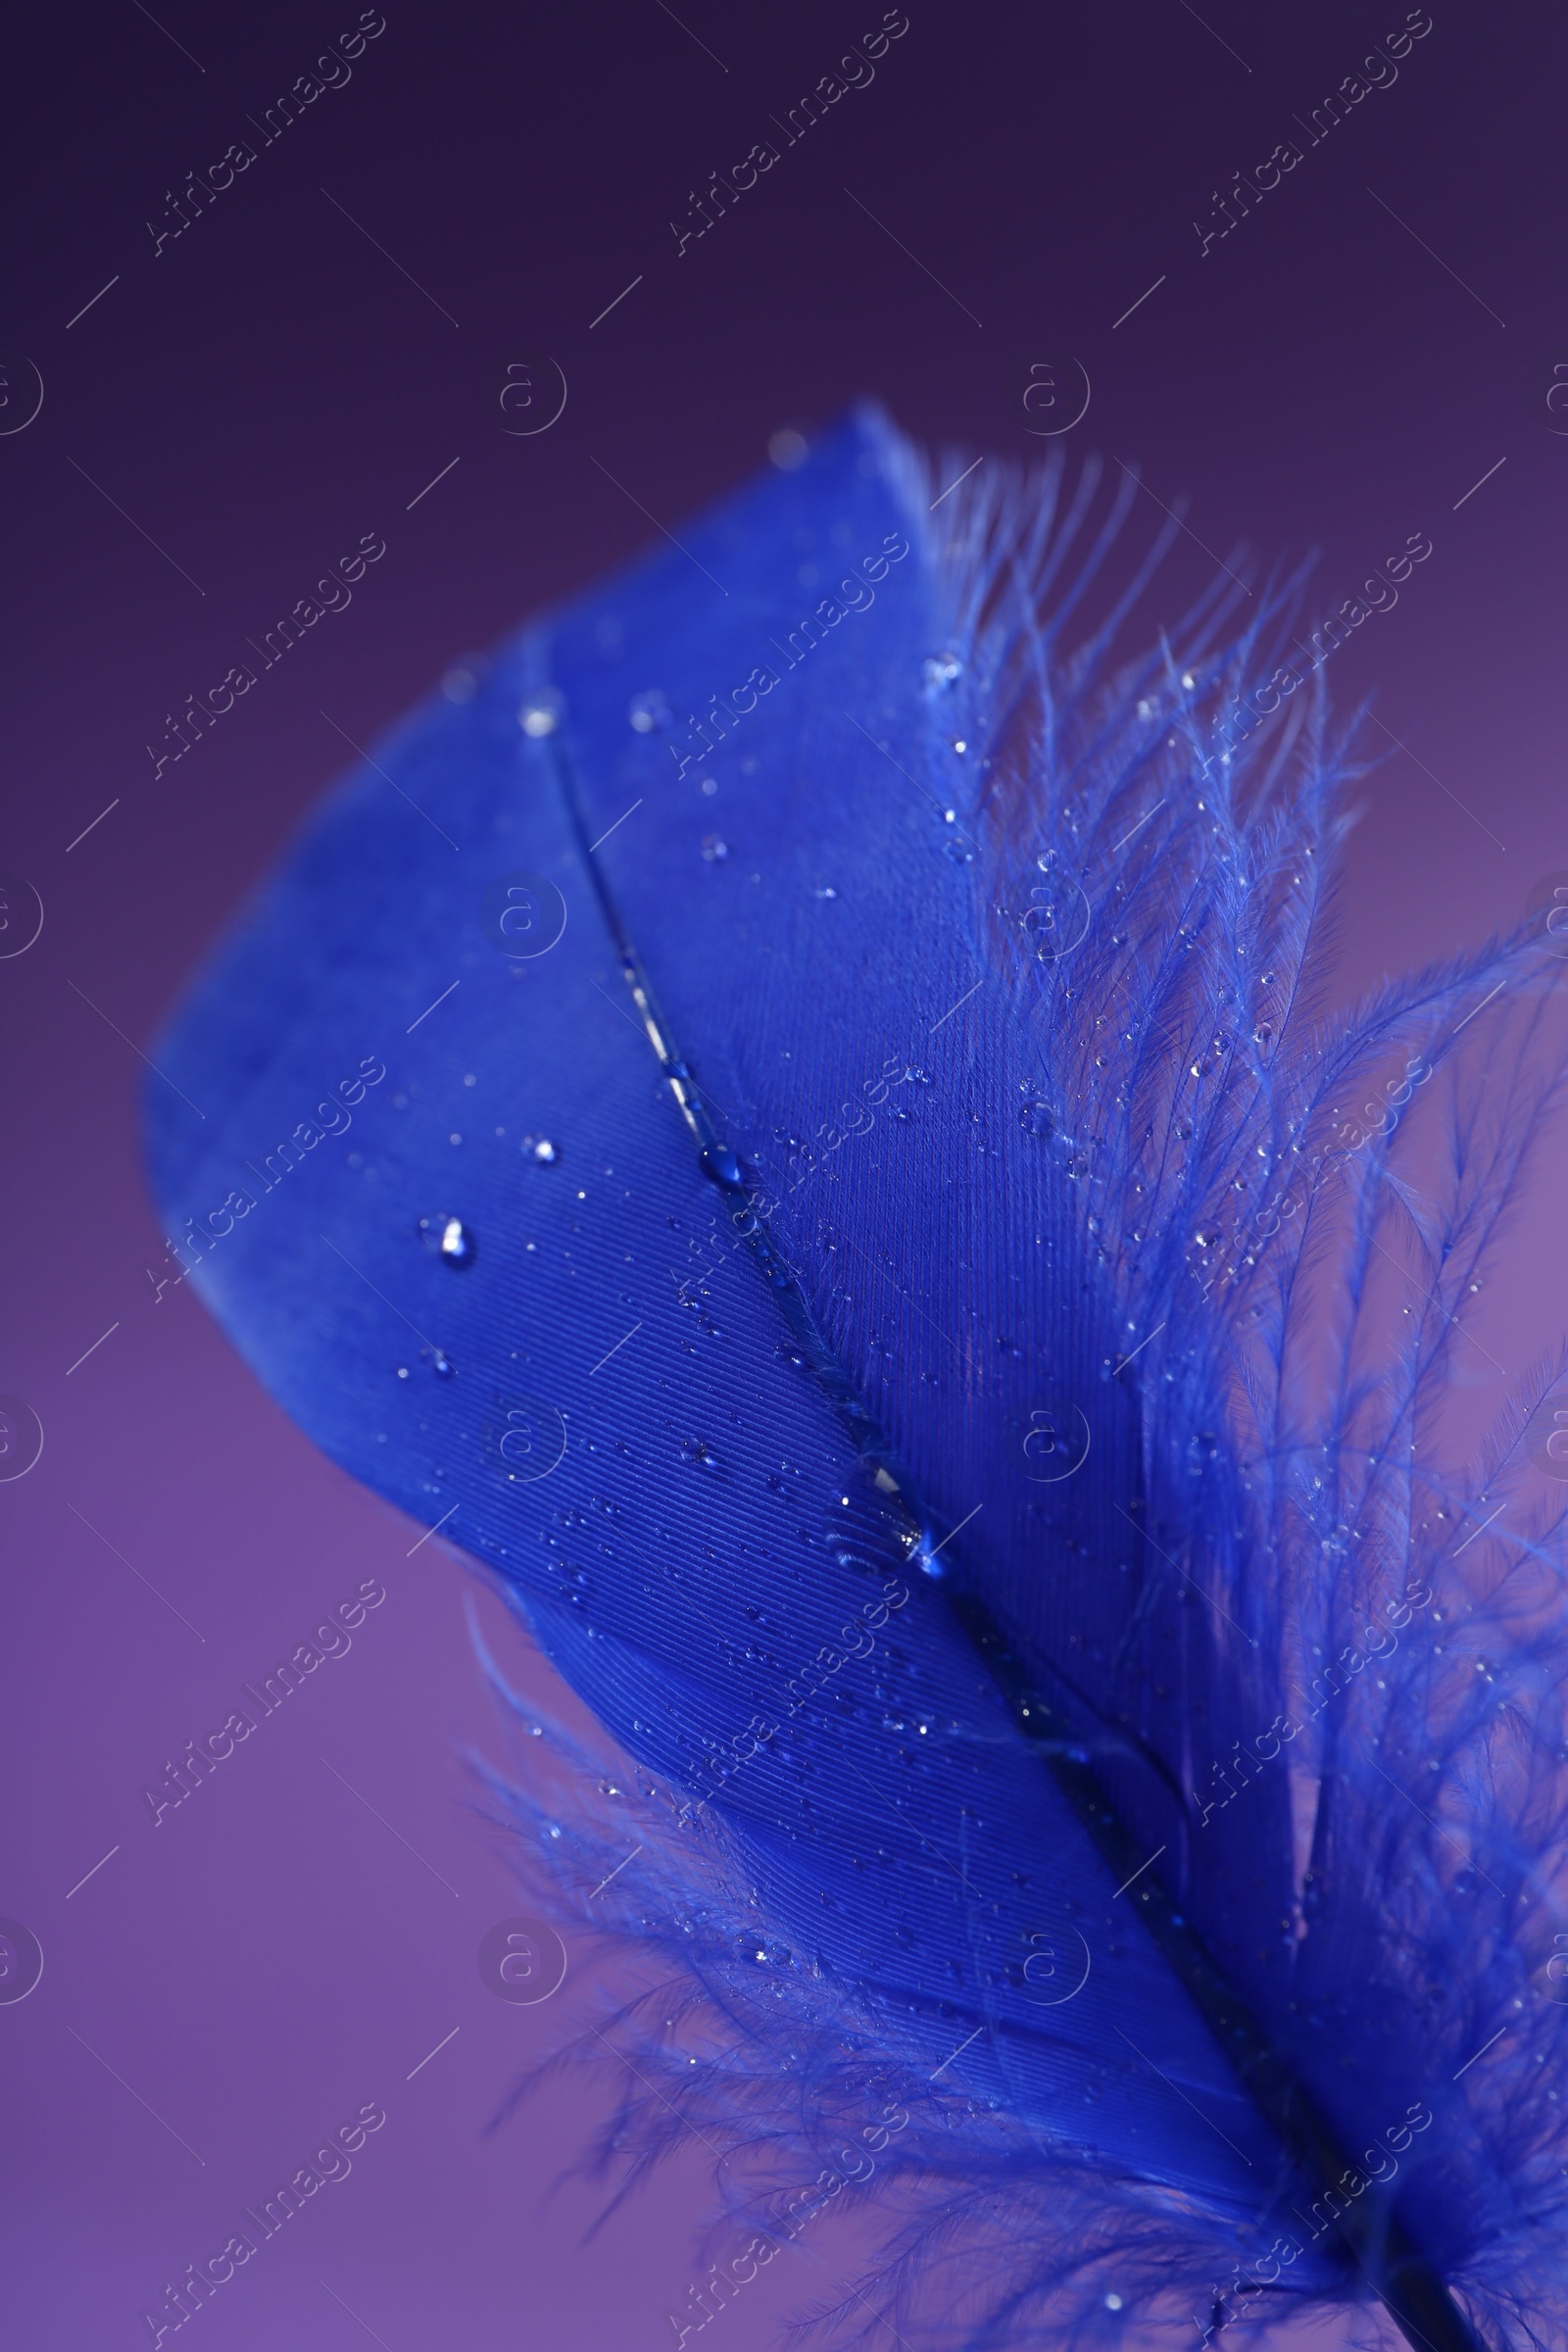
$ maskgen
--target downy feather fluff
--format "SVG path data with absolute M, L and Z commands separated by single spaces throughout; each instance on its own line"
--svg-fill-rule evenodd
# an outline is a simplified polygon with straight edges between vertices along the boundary
M 951 493 L 869 409 L 620 575 L 500 648 L 466 701 L 432 698 L 334 793 L 210 964 L 159 1046 L 149 1115 L 156 1188 L 205 1297 L 270 1389 L 335 1459 L 481 1562 L 616 1744 L 591 1757 L 558 1732 L 490 1788 L 568 1914 L 646 1952 L 648 1990 L 611 2028 L 630 2060 L 604 2152 L 636 2170 L 692 2129 L 719 2152 L 730 2288 L 831 2206 L 869 2201 L 887 2227 L 885 2260 L 827 2321 L 851 2335 L 887 2316 L 908 2342 L 1002 2346 L 1162 2328 L 1196 2344 L 1323 2309 L 1383 2314 L 1436 2352 L 1564 2340 L 1563 1531 L 1531 1460 L 1557 1365 L 1544 1365 L 1475 1470 L 1454 1466 L 1446 1369 L 1490 1242 L 1559 1084 L 1549 955 L 1521 933 L 1387 987 L 1348 1019 L 1325 1011 L 1324 931 L 1357 749 L 1292 643 L 1305 584 L 1217 587 L 1140 655 L 1125 652 L 1163 544 L 1111 577 L 1135 484 L 983 466 Z M 350 1152 L 315 1106 L 343 1069 L 384 1067 Z M 678 2347 L 719 2296 L 670 2320 Z

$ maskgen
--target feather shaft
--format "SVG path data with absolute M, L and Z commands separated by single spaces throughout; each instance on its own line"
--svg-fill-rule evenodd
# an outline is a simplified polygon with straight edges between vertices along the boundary
M 1359 2178 L 1339 2136 L 1155 1876 L 1074 1744 L 1071 1725 L 1050 1705 L 978 1592 L 960 1579 L 943 1577 L 940 1592 L 1010 1705 L 1018 1728 L 1083 1824 L 1115 1878 L 1140 1881 L 1133 1900 L 1149 1934 L 1186 1989 L 1262 2117 L 1321 2192 L 1340 2198 L 1346 2182 Z M 891 1448 L 817 1327 L 808 1302 L 770 1241 L 736 1153 L 697 1085 L 668 1071 L 689 1067 L 653 993 L 603 862 L 598 858 L 567 749 L 558 736 L 550 744 L 550 764 L 641 1020 L 710 1179 L 715 1185 L 856 1448 L 897 1494 L 913 1551 L 925 1519 L 903 1474 L 894 1479 Z M 1489 2352 L 1444 2282 L 1410 2240 L 1391 2203 L 1362 2189 L 1335 2217 L 1331 2231 L 1416 2352 Z

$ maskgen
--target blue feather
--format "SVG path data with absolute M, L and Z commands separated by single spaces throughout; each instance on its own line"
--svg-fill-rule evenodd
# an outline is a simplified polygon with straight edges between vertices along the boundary
M 1540 942 L 1520 934 L 1387 989 L 1348 1020 L 1322 1012 L 1331 880 L 1358 755 L 1313 679 L 1279 685 L 1302 578 L 1251 595 L 1227 578 L 1139 658 L 1119 652 L 1163 542 L 1115 589 L 1107 567 L 1135 491 L 987 467 L 937 500 L 938 477 L 869 410 L 606 587 L 501 648 L 468 700 L 425 705 L 336 792 L 216 957 L 159 1046 L 149 1118 L 156 1186 L 205 1297 L 270 1390 L 338 1462 L 475 1555 L 633 1765 L 585 1756 L 560 1736 L 497 1795 L 585 1920 L 617 1926 L 679 1975 L 623 2018 L 638 2071 L 610 2137 L 647 2158 L 690 2125 L 726 2152 L 730 2208 L 755 2226 L 753 2268 L 833 2198 L 874 2195 L 892 2232 L 869 2305 L 928 2338 L 1008 2345 L 1135 2318 L 1194 2330 L 1375 2300 L 1436 2352 L 1545 2341 L 1564 2319 L 1560 1987 L 1561 1527 L 1531 1509 L 1525 1414 L 1551 1390 L 1545 1368 L 1474 1481 L 1444 1469 L 1438 1416 L 1457 1318 L 1558 1081 Z

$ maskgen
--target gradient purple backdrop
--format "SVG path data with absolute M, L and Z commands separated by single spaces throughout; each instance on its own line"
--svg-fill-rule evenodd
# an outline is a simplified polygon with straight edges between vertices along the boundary
M 22 956 L 0 962 L 0 1039 L 7 1058 L 0 1387 L 40 1416 L 35 1470 L 1 1487 L 8 1795 L 0 1913 L 24 1921 L 46 1956 L 24 2002 L 1 2005 L 7 2342 L 74 2352 L 149 2342 L 138 2316 L 366 2100 L 388 2119 L 353 2163 L 189 2324 L 210 2352 L 650 2352 L 697 2277 L 709 2157 L 692 2146 L 585 2243 L 603 2193 L 562 2173 L 587 2149 L 613 2086 L 578 2074 L 487 2127 L 520 2069 L 601 2016 L 618 1965 L 576 1947 L 565 1986 L 541 2007 L 510 2008 L 483 1987 L 483 1934 L 524 1908 L 512 1862 L 472 1811 L 464 1748 L 502 1745 L 472 1658 L 466 1595 L 521 1686 L 569 1714 L 572 1703 L 441 1543 L 349 1485 L 261 1394 L 189 1293 L 156 1298 L 144 1270 L 163 1256 L 138 1159 L 139 1051 L 213 933 L 346 759 L 453 661 L 637 548 L 761 463 L 781 426 L 808 433 L 851 399 L 878 393 L 917 437 L 1024 458 L 1081 368 L 1090 414 L 1066 435 L 1068 454 L 1140 462 L 1149 526 L 1185 492 L 1189 534 L 1150 610 L 1176 609 L 1212 558 L 1321 549 L 1321 604 L 1337 603 L 1414 531 L 1434 546 L 1396 609 L 1334 659 L 1342 706 L 1376 686 L 1387 760 L 1366 787 L 1344 898 L 1346 991 L 1514 916 L 1544 875 L 1568 866 L 1561 752 L 1568 419 L 1546 404 L 1560 361 L 1568 377 L 1561 13 L 1432 5 L 1430 30 L 1330 135 L 1308 144 L 1312 108 L 1407 18 L 1401 2 L 1313 9 L 1151 0 L 1112 12 L 908 2 L 908 27 L 794 146 L 777 123 L 880 23 L 875 1 L 770 12 L 631 0 L 609 10 L 387 7 L 350 77 L 267 145 L 255 120 L 335 37 L 358 7 L 128 1 L 13 24 L 4 144 L 12 221 L 0 483 L 9 553 L 2 868 L 37 890 L 46 921 Z M 388 1596 L 354 1642 L 156 1828 L 137 1791 L 368 1576 Z M 1487 1296 L 1468 1366 L 1480 1404 L 1567 1325 L 1554 1152 Z M 178 765 L 154 775 L 166 716 L 245 656 L 332 559 L 378 531 L 388 552 L 358 588 Z M 786 2313 L 831 2290 L 854 2250 L 823 2223 L 708 2331 L 709 2346 L 780 2342 Z M 564 372 L 565 414 L 547 432 L 510 438 L 498 397 L 508 363 L 548 354 Z M 700 240 L 691 194 L 761 139 L 779 163 Z M 1301 163 L 1207 250 L 1195 223 L 1222 226 L 1216 198 L 1294 139 Z M 257 159 L 161 247 L 186 173 L 248 139 Z

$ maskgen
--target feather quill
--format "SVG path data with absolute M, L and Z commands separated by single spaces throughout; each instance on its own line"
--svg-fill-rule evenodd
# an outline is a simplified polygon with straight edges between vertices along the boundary
M 1141 654 L 1122 652 L 1165 543 L 1111 580 L 1135 487 L 988 466 L 953 491 L 869 409 L 662 551 L 499 650 L 469 702 L 428 704 L 334 794 L 181 1006 L 156 1056 L 182 1092 L 148 1096 L 154 1180 L 205 1296 L 270 1388 L 336 1460 L 474 1554 L 632 1764 L 588 1757 L 558 1734 L 492 1795 L 583 1921 L 629 1936 L 661 1969 L 618 2027 L 635 2071 L 606 2143 L 636 2168 L 690 2128 L 724 2154 L 724 2196 L 760 2264 L 832 2201 L 874 2198 L 891 2230 L 885 2263 L 837 2323 L 989 2348 L 1143 2325 L 1211 2336 L 1315 2309 L 1379 2307 L 1430 2352 L 1547 2344 L 1564 2326 L 1562 1526 L 1528 1460 L 1546 1365 L 1473 1476 L 1447 1466 L 1446 1369 L 1481 1266 L 1561 1081 L 1549 957 L 1523 932 L 1389 986 L 1348 1018 L 1324 1011 L 1331 883 L 1359 755 L 1314 678 L 1258 717 L 1305 590 L 1299 575 L 1249 598 L 1230 574 Z M 351 1156 L 310 1105 L 342 1064 L 388 1071 Z

